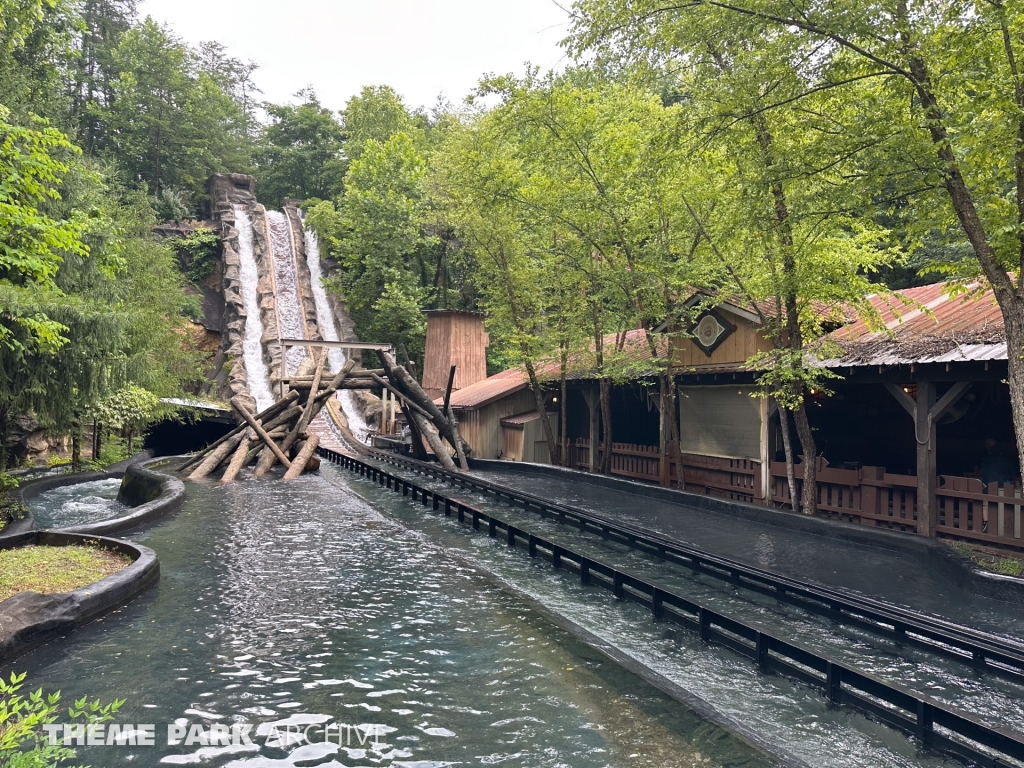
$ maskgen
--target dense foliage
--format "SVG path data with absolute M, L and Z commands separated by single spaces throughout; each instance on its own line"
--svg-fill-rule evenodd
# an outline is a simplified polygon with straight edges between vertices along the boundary
M 147 235 L 152 218 L 183 220 L 197 215 L 211 171 L 254 172 L 265 205 L 299 198 L 328 258 L 327 285 L 347 305 L 363 339 L 404 345 L 414 359 L 423 354 L 425 308 L 483 309 L 488 313 L 493 365 L 522 364 L 540 399 L 545 363 L 554 363 L 563 382 L 574 366 L 595 369 L 602 381 L 605 440 L 614 433 L 606 400 L 612 383 L 644 370 L 660 376 L 663 394 L 674 373 L 672 348 L 702 309 L 731 296 L 758 314 L 776 349 L 753 360 L 764 371 L 761 390 L 781 404 L 788 456 L 816 451 L 803 399 L 829 382 L 806 357 L 852 309 L 872 316 L 865 295 L 946 276 L 966 290 L 994 287 L 1014 350 L 1024 339 L 1024 75 L 1019 68 L 1024 15 L 1014 4 L 843 0 L 830 4 L 768 0 L 674 4 L 650 0 L 577 0 L 566 48 L 573 62 L 562 74 L 489 77 L 463 107 L 413 110 L 387 85 L 367 86 L 336 113 L 307 88 L 290 104 L 258 104 L 253 64 L 231 58 L 217 42 L 190 47 L 159 23 L 136 17 L 134 0 L 18 0 L 0 9 L 0 357 L 0 430 L 8 413 L 35 412 L 50 423 L 69 429 L 113 394 L 133 385 L 161 395 L 183 386 L 195 370 L 175 348 L 180 315 L 188 308 L 170 255 Z M 210 239 L 200 230 L 183 244 L 188 275 L 197 284 L 209 274 Z M 1011 353 L 1010 382 L 1019 436 L 1024 442 L 1024 365 Z M 643 329 L 644 356 L 627 347 L 627 332 Z M 801 445 L 788 438 L 791 417 Z
M 198 357 L 184 343 L 189 325 L 182 312 L 189 305 L 174 251 L 154 238 L 155 206 L 169 197 L 198 199 L 207 173 L 231 167 L 246 144 L 234 140 L 243 110 L 196 55 L 151 21 L 135 23 L 133 3 L 127 0 L 27 1 L 0 5 L 0 348 L 0 472 L 8 465 L 7 438 L 12 418 L 26 414 L 57 433 L 72 434 L 76 457 L 82 424 L 119 392 L 145 393 L 144 402 L 181 394 L 199 379 Z M 138 430 L 161 413 L 151 407 L 139 410 L 128 428 Z

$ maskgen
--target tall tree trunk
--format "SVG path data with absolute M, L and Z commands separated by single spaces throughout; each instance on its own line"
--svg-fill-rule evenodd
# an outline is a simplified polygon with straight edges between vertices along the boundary
M 1013 419 L 1018 450 L 1018 459 L 1024 462 L 1024 301 L 1017 299 L 1014 313 L 1003 312 L 1008 354 L 1008 385 Z M 1018 464 L 1018 472 L 1022 466 Z
M 602 442 L 603 452 L 601 459 L 601 474 L 611 475 L 612 461 L 612 422 L 610 396 L 612 383 L 610 378 L 602 377 L 600 381 L 600 402 L 603 424 L 603 438 Z
M 102 424 L 96 423 L 94 427 L 95 431 L 94 452 L 94 461 L 99 461 L 102 449 L 103 435 L 103 430 L 104 428 Z
M 531 389 L 534 395 L 536 406 L 541 418 L 542 425 L 549 450 L 549 457 L 552 464 L 558 463 L 555 457 L 557 448 L 549 416 L 545 408 L 544 393 L 537 376 L 535 368 L 531 361 L 527 361 L 525 365 L 529 378 Z M 523 448 L 524 456 L 522 460 L 526 460 L 526 448 L 525 443 Z
M 80 422 L 77 421 L 73 423 L 71 431 L 71 445 L 72 449 L 71 456 L 71 468 L 73 473 L 80 472 L 82 465 L 81 454 L 82 432 L 82 427 Z
M 801 505 L 805 514 L 812 515 L 817 512 L 816 461 L 816 448 L 812 430 L 807 416 L 806 401 L 801 401 L 800 406 L 793 411 L 794 423 L 804 452 L 803 473 L 803 485 L 801 497 Z
M 780 405 L 778 411 L 786 464 L 787 480 L 792 507 L 795 512 L 800 512 L 800 501 L 795 476 L 794 455 L 790 433 L 788 411 Z
M 564 346 L 561 353 L 560 378 L 560 457 L 560 464 L 565 467 L 571 467 L 571 458 L 569 454 L 569 448 L 567 422 L 567 383 L 566 374 L 567 360 L 568 354 Z
M 669 455 L 669 447 L 672 439 L 671 412 L 669 408 L 669 377 L 663 372 L 659 377 L 659 399 L 658 403 L 659 417 L 659 481 L 662 486 L 671 487 L 671 465 Z

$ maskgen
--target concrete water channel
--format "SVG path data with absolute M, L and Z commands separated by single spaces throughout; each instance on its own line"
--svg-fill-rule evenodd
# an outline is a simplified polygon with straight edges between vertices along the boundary
M 83 696 L 127 699 L 117 722 L 158 725 L 155 746 L 80 746 L 78 762 L 100 768 L 135 765 L 196 764 L 237 767 L 390 765 L 429 768 L 460 764 L 534 766 L 770 766 L 781 762 L 665 695 L 555 623 L 533 599 L 540 595 L 557 611 L 566 587 L 522 558 L 474 544 L 469 538 L 426 520 L 399 497 L 369 498 L 372 488 L 327 465 L 321 475 L 295 481 L 189 484 L 181 512 L 129 536 L 159 553 L 162 576 L 158 586 L 118 611 L 16 661 L 12 668 L 28 672 L 32 686 L 61 691 L 66 702 Z M 165 727 L 176 722 L 205 724 L 243 722 L 261 726 L 263 736 L 286 732 L 286 724 L 338 724 L 331 744 L 291 744 L 279 738 L 256 738 L 251 748 L 166 744 Z M 64 507 L 74 494 L 64 487 L 57 498 L 36 497 L 33 508 Z M 592 620 L 600 620 L 607 606 L 594 603 Z M 97 488 L 79 489 L 84 496 L 97 497 Z M 656 645 L 675 640 L 650 636 Z M 627 613 L 614 623 L 632 624 Z
M 185 506 L 179 515 L 132 536 L 159 553 L 164 576 L 157 589 L 104 619 L 18 661 L 35 685 L 62 689 L 66 697 L 128 698 L 121 720 L 139 723 L 254 723 L 320 723 L 328 721 L 355 729 L 345 743 L 314 748 L 270 742 L 242 749 L 158 744 L 154 747 L 84 747 L 80 759 L 95 766 L 199 763 L 218 766 L 363 765 L 431 766 L 481 764 L 573 766 L 694 765 L 937 766 L 963 764 L 850 709 L 831 706 L 823 696 L 780 675 L 752 675 L 749 660 L 669 624 L 653 623 L 648 609 L 617 600 L 569 575 L 363 477 L 325 463 L 319 476 L 292 483 L 189 484 Z M 1024 686 L 926 652 L 919 652 L 705 577 L 624 546 L 544 520 L 490 497 L 416 475 L 419 486 L 439 488 L 535 533 L 740 618 L 756 622 L 884 679 L 901 684 L 1017 731 L 1024 730 Z M 681 519 L 663 504 L 640 505 L 625 492 L 508 472 L 485 472 L 482 476 L 553 499 L 636 518 L 653 529 L 679 534 Z M 752 556 L 739 545 L 740 524 L 724 535 L 709 517 L 703 525 L 685 525 L 689 536 L 742 556 L 828 582 L 843 558 L 859 551 L 840 545 L 841 558 L 829 558 L 816 551 L 797 557 L 799 541 L 772 529 L 745 535 L 758 544 Z M 1016 611 L 938 583 L 921 598 L 928 607 L 951 595 L 961 610 L 1012 636 L 1019 627 Z M 80 514 L 91 504 L 99 516 L 110 489 L 87 484 L 74 491 L 65 487 L 32 500 L 39 514 Z M 582 635 L 682 697 L 669 697 L 578 639 Z M 867 551 L 858 553 L 866 568 L 884 555 Z M 888 578 L 889 588 L 908 595 L 899 578 Z M 841 576 L 862 586 L 871 575 Z M 377 746 L 354 743 L 373 733 Z
M 476 526 L 477 512 L 472 515 L 477 536 L 490 530 L 491 544 L 495 544 L 494 520 L 498 521 L 499 534 L 497 538 L 503 545 L 507 533 L 511 544 L 511 525 L 516 525 L 517 546 L 533 551 L 537 539 L 536 565 L 550 572 L 552 546 L 563 552 L 563 567 L 577 575 L 571 576 L 564 570 L 560 572 L 568 588 L 579 584 L 578 558 L 585 557 L 607 569 L 614 568 L 625 575 L 643 577 L 663 591 L 667 606 L 672 594 L 681 594 L 729 617 L 760 627 L 777 637 L 790 639 L 860 673 L 865 671 L 890 689 L 884 694 L 875 684 L 861 690 L 876 690 L 887 700 L 910 703 L 912 734 L 915 704 L 902 691 L 918 697 L 917 711 L 918 733 L 921 721 L 920 701 L 938 702 L 959 712 L 972 722 L 987 723 L 998 742 L 1000 729 L 1016 734 L 1009 753 L 1020 753 L 1021 691 L 1020 685 L 989 669 L 981 674 L 969 664 L 949 660 L 931 652 L 919 654 L 902 643 L 887 643 L 870 634 L 854 632 L 814 615 L 807 615 L 771 600 L 764 600 L 744 589 L 722 588 L 720 583 L 705 583 L 703 578 L 694 579 L 688 571 L 676 572 L 662 559 L 655 559 L 632 548 L 616 546 L 598 536 L 579 534 L 571 526 L 543 520 L 538 514 L 555 497 L 569 493 L 589 496 L 588 500 L 596 509 L 616 508 L 606 488 L 597 488 L 577 477 L 569 484 L 561 477 L 551 484 L 536 483 L 533 476 L 511 472 L 503 479 L 514 497 L 530 489 L 540 490 L 528 513 L 506 503 L 509 494 L 502 493 L 502 501 L 478 494 L 464 487 L 447 485 L 411 466 L 384 464 L 370 460 L 365 466 L 377 466 L 381 471 L 394 473 L 395 483 L 387 479 L 388 488 L 400 483 L 403 496 L 410 493 L 408 482 L 398 479 L 404 477 L 423 490 L 421 501 L 416 501 L 417 491 L 411 490 L 412 508 L 425 507 L 422 524 L 429 518 L 440 519 L 451 530 L 451 517 L 445 518 L 429 508 L 438 509 L 438 493 L 443 505 L 453 516 L 455 501 L 469 505 L 457 515 L 469 526 L 470 510 L 479 510 L 480 526 Z M 749 669 L 736 671 L 733 681 L 723 680 L 720 667 L 708 680 L 693 668 L 691 651 L 708 650 L 696 639 L 696 628 L 690 638 L 697 646 L 684 652 L 686 671 L 679 670 L 679 658 L 670 660 L 669 676 L 727 711 L 741 712 L 758 730 L 780 735 L 780 741 L 814 764 L 904 764 L 905 754 L 856 753 L 864 744 L 863 739 L 822 727 L 829 721 L 836 725 L 843 723 L 843 712 L 833 711 L 821 718 L 813 702 L 805 701 L 809 709 L 791 713 L 789 718 L 778 718 L 783 698 L 769 695 L 764 702 L 758 702 L 757 685 L 751 686 Z M 839 543 L 833 561 L 814 552 L 806 560 L 827 563 L 827 570 L 818 572 L 825 584 L 835 567 L 842 569 L 844 559 L 854 555 L 869 562 L 872 549 L 877 560 L 886 561 L 884 571 L 895 581 L 902 569 L 922 565 L 919 558 L 894 566 L 894 552 L 883 553 L 876 547 L 851 547 Z M 985 605 L 990 619 L 1004 618 L 1000 625 L 1004 630 L 1013 627 L 1017 612 L 1014 606 L 996 601 L 972 601 L 974 607 Z M 798 546 L 823 547 L 821 536 L 790 535 L 768 527 L 770 535 L 797 551 Z M 621 507 L 624 512 L 628 507 L 640 515 L 666 512 L 668 505 L 653 504 L 633 493 L 630 503 Z M 606 614 L 593 630 L 621 647 L 624 635 L 617 626 L 609 635 Z M 945 588 L 949 599 L 956 601 L 962 595 L 941 582 L 933 585 L 932 601 L 939 601 Z M 657 666 L 660 660 L 650 658 L 653 644 L 640 642 L 635 649 L 648 666 Z M 650 623 L 650 603 L 642 598 L 637 627 Z M 730 522 L 733 528 L 733 541 L 752 532 L 741 521 Z M 688 528 L 690 510 L 676 508 L 674 518 Z M 811 733 L 792 728 L 793 722 L 807 722 L 808 715 L 814 723 Z M 385 485 L 385 476 L 364 477 L 373 486 Z M 571 602 L 586 601 L 588 589 L 569 598 Z M 573 605 L 564 603 L 557 606 L 559 611 L 572 615 Z M 925 756 L 916 754 L 909 764 L 928 763 Z M 501 474 L 488 471 L 481 475 L 491 481 Z M 781 683 L 787 697 L 791 693 L 785 680 L 774 679 Z M 821 733 L 829 733 L 825 743 L 815 743 Z M 391 494 L 391 490 L 381 489 L 368 492 Z M 871 727 L 861 721 L 858 726 L 869 732 Z M 456 526 L 460 533 L 465 534 L 472 529 Z M 966 737 L 975 727 L 967 722 Z M 886 742 L 882 750 L 892 749 L 894 744 Z M 997 764 L 983 756 L 982 764 Z M 1011 760 L 998 765 L 1017 764 Z M 361 472 L 356 461 L 352 468 Z M 806 562 L 800 562 L 799 567 L 807 568 Z M 758 540 L 755 534 L 748 541 Z

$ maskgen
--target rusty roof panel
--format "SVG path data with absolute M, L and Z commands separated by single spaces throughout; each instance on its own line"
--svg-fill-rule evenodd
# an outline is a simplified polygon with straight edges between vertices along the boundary
M 537 409 L 527 412 L 518 414 L 504 418 L 500 420 L 501 425 L 505 426 L 522 427 L 529 422 L 540 419 L 540 413 Z
M 528 382 L 527 374 L 519 369 L 509 369 L 452 393 L 450 402 L 452 407 L 460 410 L 465 409 L 472 410 L 481 407 L 525 388 Z M 443 398 L 438 398 L 435 402 L 439 405 L 443 403 Z
M 840 358 L 822 362 L 826 366 L 894 365 L 913 363 L 957 362 L 1006 359 L 1005 330 L 1002 315 L 991 291 L 950 296 L 947 283 L 936 283 L 902 291 L 890 297 L 869 297 L 886 326 L 886 331 L 872 331 L 864 318 L 832 333 L 832 339 L 839 343 L 846 353 Z

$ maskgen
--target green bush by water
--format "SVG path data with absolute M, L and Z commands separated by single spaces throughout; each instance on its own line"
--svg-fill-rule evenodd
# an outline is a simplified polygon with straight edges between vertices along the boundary
M 8 768 L 57 768 L 76 756 L 75 750 L 61 744 L 51 745 L 41 726 L 55 722 L 60 718 L 71 723 L 98 723 L 110 721 L 124 703 L 123 699 L 104 705 L 98 700 L 90 702 L 84 697 L 74 702 L 63 719 L 60 709 L 60 691 L 43 694 L 42 689 L 23 692 L 26 674 L 12 673 L 9 680 L 0 679 L 0 764 Z

